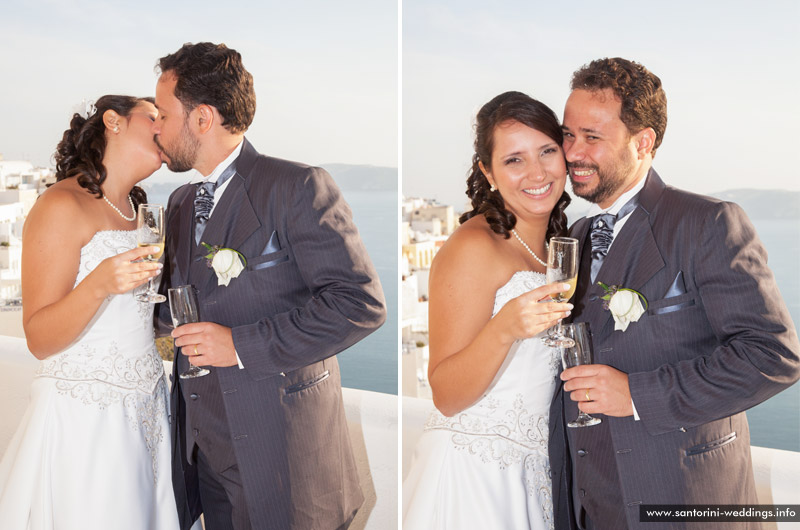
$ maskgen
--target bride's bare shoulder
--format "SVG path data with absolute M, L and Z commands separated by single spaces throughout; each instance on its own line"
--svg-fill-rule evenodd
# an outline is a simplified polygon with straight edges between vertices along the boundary
M 51 186 L 39 196 L 27 217 L 25 225 L 29 230 L 41 226 L 45 227 L 50 230 L 59 225 L 71 225 L 73 230 L 79 228 L 84 222 L 90 209 L 91 202 L 95 198 L 88 191 L 81 187 L 72 179 L 67 179 L 58 182 Z
M 455 252 L 468 251 L 489 251 L 501 249 L 505 238 L 501 235 L 493 232 L 486 220 L 483 216 L 475 216 L 470 219 L 460 226 L 454 232 L 441 249 L 443 251 L 451 249 Z
M 504 259 L 506 252 L 506 240 L 503 236 L 493 232 L 483 216 L 475 216 L 464 223 L 452 234 L 437 253 L 432 266 L 432 275 L 436 270 L 461 271 L 468 268 L 472 274 L 483 275 L 493 275 L 503 269 Z

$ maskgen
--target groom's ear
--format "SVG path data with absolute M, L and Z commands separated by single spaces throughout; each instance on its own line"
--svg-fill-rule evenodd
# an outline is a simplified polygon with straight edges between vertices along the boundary
M 636 138 L 637 152 L 640 159 L 646 155 L 652 153 L 656 138 L 656 134 L 653 128 L 648 127 L 636 134 L 637 140 Z
M 203 134 L 210 130 L 214 122 L 215 116 L 211 106 L 204 104 L 202 104 L 195 107 L 197 124 L 200 133 Z

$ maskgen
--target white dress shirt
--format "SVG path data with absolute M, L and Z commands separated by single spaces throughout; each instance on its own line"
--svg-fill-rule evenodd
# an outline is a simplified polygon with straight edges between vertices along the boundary
M 195 170 L 193 176 L 189 182 L 191 184 L 197 184 L 216 181 L 223 171 L 228 168 L 233 161 L 239 156 L 244 142 L 240 142 L 227 158 L 220 163 L 208 176 L 203 176 L 199 171 Z M 220 200 L 223 194 L 231 180 L 231 177 L 221 185 L 215 189 L 214 196 L 214 202 L 211 210 L 209 213 L 209 219 Z
M 624 193 L 607 209 L 603 209 L 598 205 L 593 203 L 586 215 L 587 218 L 591 218 L 597 215 L 606 213 L 616 215 L 631 198 L 640 192 L 644 186 L 646 179 L 646 175 L 641 180 L 634 185 L 634 187 Z M 628 219 L 633 210 L 621 219 L 617 219 L 614 225 L 611 244 L 609 246 L 609 251 L 614 240 Z

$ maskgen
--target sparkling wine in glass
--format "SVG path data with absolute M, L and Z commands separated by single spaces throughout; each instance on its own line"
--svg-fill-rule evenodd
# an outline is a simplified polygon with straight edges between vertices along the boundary
M 139 247 L 144 247 L 157 246 L 160 250 L 155 253 L 147 255 L 143 259 L 150 262 L 157 261 L 162 256 L 164 249 L 165 234 L 164 219 L 164 211 L 162 205 L 148 204 L 140 204 L 138 208 L 137 237 L 137 243 Z M 153 283 L 153 278 L 151 277 L 148 282 L 148 287 L 146 292 L 137 295 L 136 300 L 144 302 L 155 303 L 165 302 L 166 297 L 156 292 Z
M 174 328 L 185 324 L 199 322 L 199 314 L 197 296 L 197 290 L 191 285 L 185 285 L 168 289 L 170 311 Z M 191 356 L 186 356 L 189 363 L 189 369 L 178 376 L 182 379 L 186 379 L 204 376 L 210 373 L 208 369 L 196 366 L 191 363 Z
M 562 334 L 573 342 L 573 347 L 560 347 L 562 362 L 563 369 L 586 364 L 592 364 L 593 356 L 591 334 L 588 322 L 582 322 L 568 324 L 562 327 Z M 573 428 L 592 426 L 601 423 L 602 419 L 593 417 L 583 411 L 579 411 L 578 417 L 573 421 L 568 423 L 567 426 Z
M 552 237 L 549 244 L 548 259 L 546 273 L 546 279 L 548 283 L 566 283 L 570 284 L 570 289 L 556 294 L 554 300 L 558 302 L 566 302 L 574 295 L 577 283 L 578 265 L 578 240 L 573 238 L 559 237 Z M 547 336 L 542 339 L 547 346 L 554 347 L 570 347 L 574 345 L 574 341 L 564 335 L 561 321 Z

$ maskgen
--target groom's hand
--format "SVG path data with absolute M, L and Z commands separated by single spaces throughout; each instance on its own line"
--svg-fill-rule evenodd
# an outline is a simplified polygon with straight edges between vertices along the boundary
M 564 382 L 564 391 L 570 392 L 571 400 L 578 402 L 579 409 L 588 414 L 602 413 L 608 416 L 621 417 L 633 415 L 632 403 L 627 374 L 606 365 L 598 364 L 592 364 L 569 368 L 563 371 L 560 376 Z
M 175 340 L 175 345 L 181 347 L 184 355 L 188 356 L 193 365 L 200 366 L 228 367 L 238 365 L 232 337 L 232 332 L 230 328 L 211 322 L 200 322 L 182 325 L 173 330 L 172 335 Z

